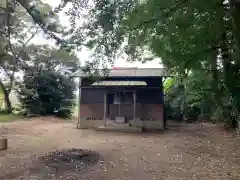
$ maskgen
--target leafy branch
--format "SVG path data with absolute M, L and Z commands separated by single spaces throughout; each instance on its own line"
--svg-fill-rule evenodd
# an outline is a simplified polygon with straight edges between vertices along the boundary
M 59 37 L 50 30 L 49 31 L 50 25 L 46 24 L 41 18 L 40 16 L 39 18 L 39 12 L 37 12 L 34 8 L 34 6 L 29 6 L 29 4 L 25 1 L 27 0 L 17 0 L 17 1 L 27 12 L 31 17 L 36 24 L 42 29 L 44 33 L 49 35 L 49 36 L 55 40 L 56 40 L 57 44 L 65 45 L 70 44 L 67 41 Z M 52 12 L 47 14 L 44 15 L 46 16 L 51 15 L 54 13 Z
M 168 8 L 164 8 L 159 11 L 163 11 L 163 14 L 161 15 L 166 16 L 168 17 L 172 12 L 176 11 L 179 7 L 180 6 L 190 0 L 178 0 L 177 2 L 173 4 Z M 140 28 L 146 24 L 154 22 L 160 19 L 161 17 L 162 19 L 162 16 L 159 16 L 155 17 L 147 21 L 145 21 L 141 23 L 136 27 L 133 28 L 133 30 L 139 29 Z
M 8 0 L 6 0 L 7 12 L 6 11 L 7 15 L 7 23 L 8 39 L 8 45 L 9 49 L 14 57 L 16 62 L 16 64 L 13 71 L 15 72 L 17 67 L 17 64 L 20 64 L 26 68 L 27 66 L 27 64 L 23 61 L 21 61 L 20 57 L 22 52 L 23 52 L 27 45 L 36 35 L 39 29 L 37 26 L 36 30 L 35 33 L 34 33 L 29 37 L 25 43 L 23 43 L 21 50 L 16 54 L 13 49 L 11 41 L 11 28 L 10 21 L 11 15 L 9 11 L 9 4 Z M 32 28 L 32 27 L 28 29 L 28 32 L 30 32 Z M 27 31 L 25 34 L 27 35 Z

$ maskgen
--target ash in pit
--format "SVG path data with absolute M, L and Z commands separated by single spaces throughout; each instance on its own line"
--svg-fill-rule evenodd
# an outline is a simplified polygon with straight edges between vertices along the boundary
M 39 165 L 42 167 L 41 172 L 45 171 L 44 175 L 45 174 L 57 176 L 66 173 L 82 173 L 88 170 L 91 165 L 95 164 L 99 161 L 100 157 L 98 153 L 93 151 L 81 149 L 69 149 L 67 150 L 51 152 L 47 154 L 44 156 L 40 157 L 38 167 L 37 169 L 39 169 Z

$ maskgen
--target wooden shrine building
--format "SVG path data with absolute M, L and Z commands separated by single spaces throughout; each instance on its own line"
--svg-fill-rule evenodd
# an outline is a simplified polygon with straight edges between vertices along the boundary
M 162 129 L 165 127 L 166 123 L 164 116 L 164 105 L 163 82 L 162 80 L 165 75 L 164 69 L 158 68 L 119 68 L 115 69 L 110 69 L 106 75 L 90 76 L 80 71 L 76 75 L 80 79 L 79 88 L 79 101 L 80 107 L 78 121 L 78 128 L 96 128 L 103 126 L 126 125 L 123 127 L 132 127 L 150 129 Z

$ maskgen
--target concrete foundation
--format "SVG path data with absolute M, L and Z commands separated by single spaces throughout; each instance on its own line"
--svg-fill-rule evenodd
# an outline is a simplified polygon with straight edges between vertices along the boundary
M 133 114 L 132 106 L 126 105 L 121 105 L 122 107 L 121 112 L 121 116 L 113 115 L 115 114 L 113 109 L 114 105 L 106 118 L 106 126 L 111 125 L 121 124 L 125 124 L 128 126 L 137 127 L 135 128 L 157 129 L 163 129 L 163 116 L 162 105 L 160 104 L 145 104 L 143 105 L 139 104 L 137 105 L 136 114 L 136 118 L 131 117 L 131 119 L 128 118 L 130 118 L 129 114 Z M 104 113 L 104 108 L 103 104 L 82 104 L 80 110 L 80 119 L 79 128 L 95 128 L 103 126 L 105 126 Z M 128 117 L 127 119 L 126 116 L 122 116 L 125 114 L 129 116 Z

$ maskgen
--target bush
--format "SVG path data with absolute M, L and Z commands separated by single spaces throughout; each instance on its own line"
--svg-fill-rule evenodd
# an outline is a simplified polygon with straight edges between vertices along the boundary
M 19 94 L 19 98 L 23 108 L 30 114 L 35 115 L 56 115 L 62 117 L 69 117 L 71 116 L 73 104 L 75 103 L 75 97 L 74 92 L 75 86 L 74 81 L 63 75 L 57 73 L 53 71 L 43 71 L 34 75 L 26 73 L 23 84 L 19 86 L 20 91 Z

